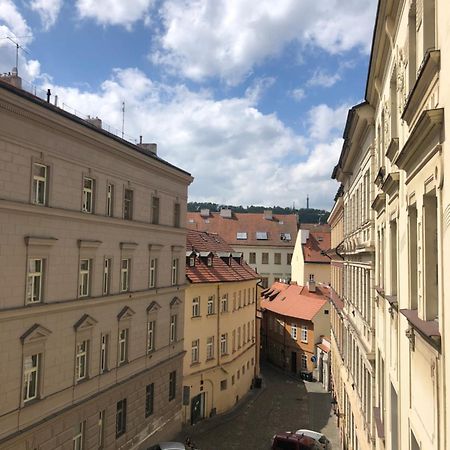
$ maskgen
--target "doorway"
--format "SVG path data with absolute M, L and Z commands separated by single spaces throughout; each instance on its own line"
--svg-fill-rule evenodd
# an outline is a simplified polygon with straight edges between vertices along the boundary
M 196 423 L 204 418 L 205 406 L 205 394 L 206 393 L 202 392 L 196 396 L 192 398 L 191 403 L 191 425 L 195 424 Z

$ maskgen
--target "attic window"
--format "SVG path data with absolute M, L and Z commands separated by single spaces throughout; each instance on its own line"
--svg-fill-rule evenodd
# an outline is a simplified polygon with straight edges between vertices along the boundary
M 194 256 L 190 256 L 189 261 L 189 265 L 190 267 L 194 267 L 195 265 L 195 258 Z
M 289 233 L 280 233 L 280 239 L 286 241 L 290 241 L 291 239 L 291 234 Z
M 191 218 L 191 219 L 188 220 L 188 223 L 195 223 L 195 220 Z
M 237 232 L 237 234 L 236 239 L 239 240 L 247 240 L 247 232 Z
M 208 267 L 212 267 L 213 263 L 213 259 L 212 256 L 209 256 L 207 259 L 207 265 Z
M 267 232 L 256 232 L 256 239 L 259 240 L 266 240 L 268 239 L 268 235 Z

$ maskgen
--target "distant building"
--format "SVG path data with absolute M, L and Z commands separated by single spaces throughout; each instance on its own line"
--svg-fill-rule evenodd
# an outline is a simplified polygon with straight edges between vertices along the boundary
M 262 286 L 267 287 L 276 281 L 282 280 L 289 281 L 291 276 L 291 261 L 297 236 L 297 214 L 283 215 L 274 215 L 269 209 L 262 214 L 248 213 L 235 213 L 228 209 L 222 209 L 219 213 L 206 210 L 194 213 L 187 213 L 187 225 L 191 230 L 206 231 L 219 234 L 234 250 L 242 252 L 245 260 L 260 275 Z
M 291 279 L 292 281 L 305 286 L 310 281 L 320 283 L 329 284 L 331 279 L 330 263 L 331 261 L 326 252 L 330 247 L 330 227 L 327 225 L 301 224 L 295 244 L 291 267 Z
M 330 323 L 329 306 L 326 288 L 312 285 L 310 287 L 286 284 L 277 282 L 261 293 L 260 305 L 263 312 L 262 329 L 262 344 L 264 355 L 268 360 L 282 368 L 296 374 L 303 372 L 312 372 L 317 368 L 316 344 L 322 343 L 322 336 L 329 336 L 330 330 Z
M 186 274 L 188 285 L 186 291 L 185 324 L 184 342 L 186 354 L 184 361 L 184 375 L 183 382 L 186 400 L 183 405 L 183 422 L 192 424 L 203 418 L 226 411 L 235 405 L 250 390 L 255 376 L 259 374 L 259 369 L 256 321 L 256 286 L 259 276 L 245 263 L 241 252 L 236 252 L 218 235 L 205 232 L 188 231 L 186 249 Z
M 189 174 L 157 157 L 145 147 L 132 144 L 109 133 L 100 128 L 0 80 L 0 265 L 2 270 L 0 288 L 0 449 L 5 450 L 32 449 L 81 449 L 146 448 L 158 441 L 171 438 L 181 427 L 181 388 L 182 384 L 185 239 L 185 216 L 188 184 L 193 180 Z

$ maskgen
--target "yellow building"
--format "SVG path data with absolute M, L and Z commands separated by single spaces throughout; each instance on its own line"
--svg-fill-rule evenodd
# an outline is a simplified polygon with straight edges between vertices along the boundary
M 254 378 L 259 374 L 259 363 L 257 358 L 256 331 L 256 283 L 260 277 L 244 262 L 241 252 L 235 252 L 219 235 L 205 232 L 189 231 L 187 236 L 186 265 L 186 274 L 188 285 L 186 291 L 184 340 L 186 353 L 184 361 L 183 398 L 183 422 L 192 424 L 203 418 L 229 410 L 252 388 Z

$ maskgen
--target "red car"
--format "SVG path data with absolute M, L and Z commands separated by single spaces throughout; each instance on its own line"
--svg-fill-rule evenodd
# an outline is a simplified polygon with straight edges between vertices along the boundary
M 318 446 L 316 441 L 312 438 L 304 435 L 300 435 L 290 432 L 280 432 L 273 436 L 271 450 L 320 450 Z

